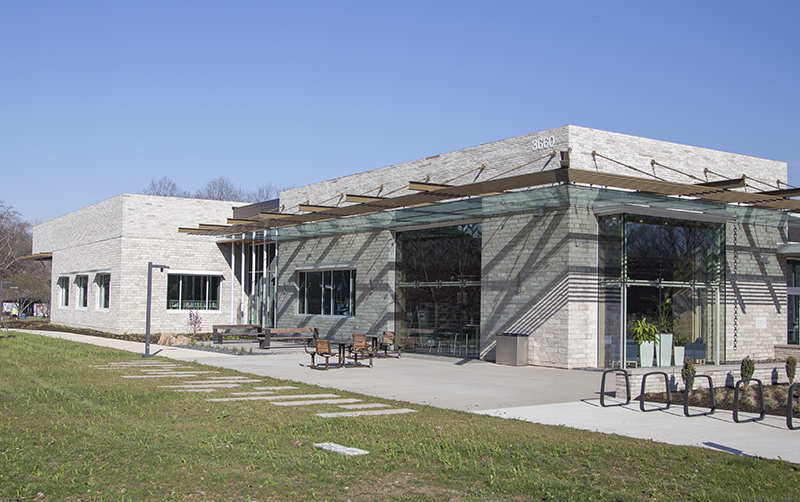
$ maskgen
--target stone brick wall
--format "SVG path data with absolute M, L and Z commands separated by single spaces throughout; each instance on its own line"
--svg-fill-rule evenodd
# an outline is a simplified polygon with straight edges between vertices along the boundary
M 482 346 L 485 358 L 493 359 L 492 347 L 495 335 L 500 332 L 529 334 L 528 354 L 529 364 L 569 368 L 578 367 L 593 367 L 597 365 L 597 226 L 595 217 L 587 207 L 547 208 L 534 215 L 530 213 L 483 219 L 482 320 Z
M 739 361 L 749 354 L 755 361 L 774 357 L 774 345 L 786 344 L 787 328 L 787 295 L 785 271 L 785 261 L 777 258 L 775 245 L 786 228 L 746 221 L 728 224 L 726 229 L 727 249 L 726 318 L 725 357 L 730 361 Z M 737 329 L 734 333 L 734 306 L 738 318 Z M 734 275 L 734 258 L 738 254 L 738 261 Z M 734 224 L 737 228 L 734 238 Z
M 280 241 L 278 245 L 279 262 L 279 278 L 277 306 L 277 327 L 285 328 L 296 327 L 317 327 L 322 338 L 348 337 L 355 333 L 379 333 L 386 330 L 394 330 L 395 290 L 395 244 L 391 231 L 373 231 L 344 235 L 298 240 Z M 356 315 L 352 316 L 298 315 L 298 268 L 313 266 L 322 268 L 355 262 L 356 276 Z
M 177 233 L 179 227 L 196 227 L 198 222 L 223 221 L 232 214 L 233 202 L 228 202 L 123 194 L 44 223 L 34 228 L 34 252 L 53 252 L 51 305 L 51 319 L 52 323 L 119 333 L 141 333 L 145 332 L 147 278 L 148 262 L 170 266 L 171 271 L 187 270 L 217 272 L 223 275 L 220 311 L 202 311 L 203 331 L 210 331 L 213 323 L 230 323 L 230 287 L 239 288 L 239 282 L 230 274 L 230 244 L 217 245 L 216 238 Z M 153 271 L 151 332 L 187 332 L 188 311 L 167 311 L 166 306 L 167 272 Z M 96 277 L 100 273 L 110 273 L 110 309 L 99 309 Z M 77 290 L 74 280 L 77 275 L 87 275 L 89 279 L 88 304 L 86 308 L 76 308 Z M 60 308 L 57 281 L 62 275 L 70 278 L 70 306 Z
M 560 127 L 390 166 L 291 189 L 281 192 L 280 200 L 286 211 L 295 212 L 298 204 L 308 201 L 312 204 L 335 205 L 342 202 L 341 194 L 357 194 L 398 196 L 406 194 L 408 182 L 428 180 L 433 183 L 450 183 L 458 185 L 487 180 L 504 173 L 519 174 L 560 167 L 560 156 L 550 157 L 552 151 L 570 150 L 570 166 L 574 168 L 649 178 L 646 173 L 652 173 L 664 180 L 683 183 L 693 183 L 739 177 L 743 174 L 760 189 L 768 190 L 756 181 L 763 180 L 773 185 L 777 179 L 787 182 L 787 163 L 657 140 L 568 125 Z M 552 136 L 554 145 L 534 150 L 531 142 L 540 139 L 548 139 Z M 593 151 L 614 161 L 591 155 Z M 652 159 L 668 168 L 652 165 Z

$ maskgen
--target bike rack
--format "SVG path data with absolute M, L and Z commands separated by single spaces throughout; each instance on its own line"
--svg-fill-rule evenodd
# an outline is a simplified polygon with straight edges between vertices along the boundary
M 669 410 L 671 403 L 671 393 L 669 385 L 669 377 L 666 372 L 655 371 L 647 373 L 642 376 L 641 392 L 639 397 L 640 405 L 640 410 L 644 412 L 663 410 Z M 665 407 L 654 408 L 647 411 L 644 406 L 644 400 L 647 377 L 652 375 L 663 375 L 666 386 L 666 396 L 667 402 Z
M 794 430 L 797 428 L 793 426 L 793 404 L 794 392 L 796 388 L 800 388 L 800 382 L 792 384 L 789 388 L 788 392 L 787 405 L 787 416 L 786 420 L 787 426 L 790 430 Z
M 753 378 L 739 380 L 736 384 L 735 391 L 733 413 L 733 419 L 735 423 L 752 422 L 759 421 L 764 419 L 766 414 L 763 385 L 761 380 Z M 758 382 L 761 405 L 760 416 L 740 421 L 738 416 L 740 395 L 740 388 L 741 384 L 752 381 Z
M 715 395 L 712 377 L 709 375 L 693 375 L 687 380 L 684 395 L 684 414 L 688 417 L 711 415 L 715 412 L 716 406 Z M 703 377 L 708 379 L 708 381 L 711 399 L 711 406 L 710 411 L 705 412 L 692 415 L 689 412 L 689 397 L 693 384 L 693 382 L 696 377 Z
M 608 369 L 603 372 L 601 383 L 601 388 L 600 401 L 601 407 L 605 407 L 622 406 L 629 404 L 631 400 L 630 380 L 627 370 L 623 369 Z M 616 373 L 619 372 L 623 374 L 625 378 L 626 388 L 627 394 L 627 398 L 625 402 L 611 405 L 605 405 L 605 385 L 607 374 L 612 373 Z

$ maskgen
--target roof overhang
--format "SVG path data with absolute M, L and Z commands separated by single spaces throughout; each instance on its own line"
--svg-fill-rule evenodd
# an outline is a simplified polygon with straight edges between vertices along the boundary
M 790 243 L 779 243 L 777 247 L 777 254 L 779 257 L 790 258 L 800 258 L 800 243 L 788 242 Z
M 37 253 L 29 255 L 23 256 L 19 259 L 29 260 L 40 261 L 52 261 L 52 253 L 42 253 Z
M 229 236 L 316 222 L 339 219 L 350 216 L 365 215 L 403 208 L 419 207 L 445 201 L 498 194 L 541 186 L 559 184 L 577 184 L 634 191 L 647 194 L 705 200 L 718 203 L 743 205 L 768 209 L 800 212 L 800 201 L 789 198 L 797 193 L 793 190 L 785 190 L 766 192 L 746 192 L 732 189 L 743 187 L 744 177 L 707 183 L 690 184 L 562 167 L 537 172 L 499 178 L 463 185 L 444 185 L 410 181 L 408 188 L 416 192 L 395 197 L 371 197 L 360 195 L 345 195 L 345 201 L 351 205 L 333 206 L 301 205 L 299 213 L 277 213 L 263 212 L 256 218 L 230 225 L 201 225 L 197 228 L 180 228 L 181 232 L 205 235 Z M 726 215 L 707 215 L 702 218 L 714 218 L 709 221 L 725 221 Z

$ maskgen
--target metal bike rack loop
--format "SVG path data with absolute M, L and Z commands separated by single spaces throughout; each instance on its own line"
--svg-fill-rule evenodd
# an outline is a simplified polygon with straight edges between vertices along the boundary
M 693 375 L 687 380 L 684 395 L 684 413 L 687 417 L 711 415 L 716 411 L 716 404 L 714 388 L 712 378 L 710 375 Z M 689 413 L 689 397 L 693 384 L 693 382 L 696 377 L 703 377 L 708 379 L 709 391 L 710 389 L 711 406 L 710 411 L 699 413 L 693 415 Z
M 787 427 L 791 430 L 795 430 L 796 427 L 793 426 L 793 402 L 795 389 L 800 389 L 800 382 L 792 384 L 789 388 L 788 392 L 787 405 L 787 420 L 786 418 Z
M 640 410 L 644 412 L 652 411 L 665 410 L 669 409 L 671 404 L 671 393 L 669 385 L 669 377 L 666 372 L 655 371 L 647 373 L 642 376 L 641 391 L 639 398 L 640 402 Z M 646 382 L 647 377 L 653 375 L 662 375 L 664 378 L 666 389 L 666 400 L 667 402 L 665 407 L 654 408 L 646 410 L 644 406 L 645 399 L 644 398 L 645 394 Z
M 600 401 L 601 407 L 623 406 L 629 404 L 631 400 L 631 395 L 629 373 L 624 369 L 609 369 L 604 371 L 602 376 L 601 383 Z M 605 405 L 605 386 L 606 378 L 609 373 L 622 373 L 625 378 L 627 397 L 625 403 L 619 403 L 611 405 Z
M 759 421 L 764 419 L 766 414 L 763 385 L 761 380 L 753 378 L 739 380 L 736 384 L 735 390 L 733 410 L 733 419 L 735 423 L 752 422 Z M 739 420 L 738 414 L 739 410 L 740 392 L 741 384 L 752 381 L 757 382 L 759 389 L 760 399 L 761 403 L 760 416 L 751 418 L 746 420 Z

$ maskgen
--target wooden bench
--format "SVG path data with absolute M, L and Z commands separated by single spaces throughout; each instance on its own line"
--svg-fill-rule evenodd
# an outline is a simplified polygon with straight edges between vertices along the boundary
M 234 335 L 240 336 L 241 335 L 250 335 L 263 336 L 263 334 L 261 326 L 256 324 L 241 324 L 237 325 L 215 325 L 212 327 L 213 331 L 213 344 L 223 344 L 223 336 Z
M 266 349 L 270 348 L 271 341 L 302 341 L 306 346 L 310 341 L 318 339 L 318 332 L 317 328 L 267 328 L 263 334 L 258 335 L 260 342 L 259 348 Z

